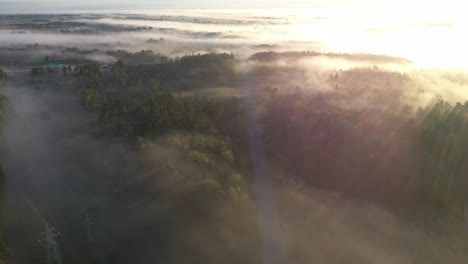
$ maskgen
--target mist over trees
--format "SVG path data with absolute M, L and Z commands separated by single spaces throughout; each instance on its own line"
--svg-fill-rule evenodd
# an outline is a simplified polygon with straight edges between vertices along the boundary
M 293 182 L 304 188 L 314 188 L 341 193 L 349 197 L 375 202 L 404 217 L 423 219 L 429 228 L 449 222 L 461 229 L 466 198 L 465 190 L 467 185 L 465 139 L 466 129 L 462 124 L 467 122 L 466 103 L 453 105 L 438 97 L 424 107 L 414 108 L 406 102 L 402 90 L 414 84 L 408 75 L 376 68 L 357 68 L 344 71 L 325 73 L 327 81 L 331 83 L 332 90 L 314 91 L 299 87 L 290 90 L 275 86 L 255 90 L 249 95 L 256 98 L 255 117 L 261 130 L 260 140 L 264 143 L 266 159 L 280 171 L 287 171 L 285 178 L 272 176 L 280 182 Z M 192 89 L 219 83 L 238 85 L 242 75 L 233 70 L 236 64 L 229 55 L 223 54 L 189 56 L 151 66 L 132 65 L 119 61 L 113 65 L 111 71 L 99 71 L 96 65 L 82 65 L 75 70 L 81 89 L 81 103 L 99 119 L 103 127 L 109 128 L 110 133 L 126 139 L 131 144 L 141 149 L 150 148 L 152 139 L 167 135 L 183 135 L 168 138 L 167 144 L 181 153 L 186 160 L 201 167 L 205 175 L 193 182 L 203 198 L 191 206 L 197 207 L 215 200 L 224 204 L 233 199 L 249 206 L 254 194 L 250 186 L 253 180 L 252 161 L 248 158 L 249 140 L 246 117 L 249 113 L 244 100 L 232 97 L 215 97 L 207 98 L 180 94 L 185 88 L 170 74 L 177 69 L 184 69 L 178 76 L 191 76 Z M 247 209 L 236 208 L 238 214 L 245 215 Z M 195 73 L 190 61 L 197 61 Z M 221 63 L 222 67 L 201 67 Z M 358 83 L 364 79 L 366 88 Z M 197 254 L 205 254 L 201 247 Z M 362 104 L 362 96 L 368 99 Z M 217 207 L 211 204 L 209 211 Z M 218 79 L 220 74 L 226 79 Z
M 18 17 L 12 16 L 6 25 L 56 34 L 58 44 L 32 44 L 2 49 L 0 65 L 8 65 L 8 74 L 0 68 L 0 82 L 5 96 L 0 97 L 2 142 L 0 149 L 4 171 L 0 171 L 0 195 L 6 197 L 1 206 L 5 243 L 0 245 L 0 257 L 7 263 L 43 263 L 46 251 L 36 243 L 47 222 L 63 234 L 57 241 L 59 256 L 66 263 L 263 263 L 268 256 L 284 256 L 290 263 L 463 263 L 468 257 L 463 232 L 468 188 L 467 141 L 468 104 L 460 88 L 468 84 L 464 74 L 403 70 L 385 66 L 393 64 L 403 69 L 412 63 L 406 59 L 380 55 L 301 51 L 284 51 L 277 45 L 249 43 L 259 52 L 239 57 L 242 36 L 208 31 L 193 32 L 183 29 L 104 24 L 102 15 L 25 16 L 26 22 L 15 22 Z M 255 21 L 173 16 L 147 17 L 108 14 L 112 20 L 189 23 L 206 26 L 257 25 Z M 101 32 L 112 32 L 110 43 L 94 43 Z M 173 38 L 147 38 L 153 32 L 172 34 Z M 139 33 L 149 34 L 136 40 L 128 32 Z M 281 23 L 269 17 L 263 26 Z
M 467 179 L 463 176 L 465 154 L 463 147 L 464 128 L 455 125 L 464 123 L 465 114 L 461 103 L 453 106 L 439 98 L 427 106 L 416 110 L 403 102 L 399 91 L 389 87 L 403 87 L 411 83 L 410 78 L 403 74 L 375 69 L 353 69 L 331 74 L 329 80 L 335 84 L 335 92 L 311 92 L 302 88 L 287 91 L 273 87 L 258 95 L 258 108 L 262 108 L 258 121 L 261 128 L 267 156 L 273 163 L 279 165 L 290 173 L 289 177 L 294 177 L 322 188 L 337 190 L 391 206 L 401 207 L 402 203 L 409 206 L 406 210 L 416 207 L 434 206 L 441 210 L 449 210 L 458 215 L 462 212 L 466 197 L 462 195 Z M 168 87 L 178 81 L 171 77 L 169 65 L 147 66 L 129 65 L 119 61 L 112 68 L 112 72 L 101 72 L 96 65 L 82 65 L 75 70 L 85 87 L 81 96 L 83 105 L 97 114 L 102 122 L 111 126 L 116 134 L 131 139 L 152 138 L 170 131 L 191 132 L 228 137 L 241 146 L 246 146 L 248 139 L 246 132 L 238 129 L 245 127 L 245 107 L 241 100 L 222 98 L 208 99 L 190 96 L 181 96 Z M 202 66 L 204 62 L 197 61 L 197 75 L 191 74 L 194 87 L 199 83 L 209 85 L 220 81 L 207 76 L 229 76 L 224 83 L 236 82 L 232 61 L 224 68 L 217 66 L 216 71 Z M 191 73 L 190 61 L 205 59 L 208 65 L 216 65 L 219 60 L 231 59 L 227 54 L 183 57 L 170 63 L 174 69 L 183 69 L 183 73 Z M 371 87 L 383 83 L 389 86 L 363 89 L 353 85 L 361 78 L 366 78 L 366 85 Z M 362 106 L 355 94 L 363 94 L 368 98 L 376 98 Z M 191 158 L 210 165 L 211 160 L 192 153 Z M 337 88 L 346 85 L 350 87 Z

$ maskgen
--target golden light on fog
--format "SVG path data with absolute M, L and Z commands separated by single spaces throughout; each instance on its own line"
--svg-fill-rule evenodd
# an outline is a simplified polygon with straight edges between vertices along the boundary
M 347 10 L 327 10 L 330 14 L 319 18 L 319 12 L 300 12 L 290 17 L 289 24 L 270 28 L 274 32 L 269 36 L 272 40 L 281 33 L 280 39 L 284 41 L 313 42 L 323 43 L 323 51 L 369 53 L 386 55 L 406 58 L 414 62 L 418 67 L 427 68 L 452 68 L 468 66 L 468 54 L 465 50 L 468 45 L 468 40 L 463 37 L 468 30 L 466 19 L 455 13 L 448 13 L 440 14 L 434 11 L 420 15 L 417 10 L 402 13 L 374 9 L 354 12 Z

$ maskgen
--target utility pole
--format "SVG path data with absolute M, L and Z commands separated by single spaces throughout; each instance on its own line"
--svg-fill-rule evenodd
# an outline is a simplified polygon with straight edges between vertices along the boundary
M 44 233 L 43 234 L 43 238 L 37 241 L 47 250 L 47 259 L 46 257 L 47 264 L 53 264 L 53 259 L 54 261 L 54 258 L 56 263 L 60 264 L 62 263 L 58 253 L 56 237 L 57 237 L 61 234 L 54 229 L 56 228 L 50 228 L 48 223 L 46 223 L 46 229 Z
M 91 222 L 90 218 L 88 213 L 87 213 L 85 218 L 84 221 L 85 226 L 87 235 L 88 242 L 91 242 L 93 240 L 92 235 L 91 229 L 91 225 L 95 224 Z

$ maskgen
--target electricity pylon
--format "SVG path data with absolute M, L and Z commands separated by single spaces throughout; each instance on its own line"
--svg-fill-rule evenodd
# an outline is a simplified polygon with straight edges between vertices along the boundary
M 43 232 L 43 236 L 44 237 L 37 241 L 47 250 L 47 264 L 53 264 L 54 262 L 60 264 L 62 263 L 61 259 L 58 253 L 56 237 L 60 236 L 60 233 L 55 230 L 55 228 L 50 228 L 48 223 L 46 223 L 46 229 L 44 233 Z
M 87 235 L 88 242 L 91 242 L 93 239 L 91 229 L 91 227 L 94 223 L 91 222 L 90 218 L 88 213 L 87 213 L 85 218 L 83 222 L 85 226 Z

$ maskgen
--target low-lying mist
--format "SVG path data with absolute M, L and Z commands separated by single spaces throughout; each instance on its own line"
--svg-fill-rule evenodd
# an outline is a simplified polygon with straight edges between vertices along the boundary
M 10 247 L 15 250 L 14 260 L 20 263 L 29 263 L 45 254 L 36 242 L 46 220 L 61 231 L 60 245 L 64 259 L 69 262 L 84 260 L 101 260 L 125 263 L 129 261 L 146 262 L 162 260 L 172 263 L 182 263 L 197 259 L 212 263 L 224 262 L 233 263 L 260 263 L 263 253 L 258 243 L 262 240 L 258 226 L 267 224 L 258 221 L 255 196 L 249 198 L 234 189 L 223 191 L 221 186 L 210 180 L 199 181 L 210 176 L 206 170 L 186 158 L 184 146 L 194 136 L 187 134 L 171 134 L 139 144 L 139 151 L 113 138 L 104 137 L 101 130 L 95 127 L 96 119 L 81 108 L 74 91 L 58 87 L 42 89 L 29 86 L 25 83 L 15 84 L 16 80 L 27 77 L 19 75 L 13 78 L 5 91 L 9 99 L 9 117 L 4 128 L 4 160 L 8 194 L 6 201 L 8 207 L 6 233 Z M 268 165 L 268 173 L 281 180 L 273 186 L 274 200 L 268 206 L 278 210 L 280 249 L 287 257 L 288 262 L 303 263 L 322 261 L 329 263 L 340 263 L 344 261 L 351 263 L 419 263 L 462 262 L 467 256 L 462 235 L 440 235 L 427 233 L 423 227 L 403 221 L 389 211 L 373 203 L 333 193 L 303 187 L 272 165 Z M 88 242 L 86 227 L 82 224 L 87 214 L 93 220 L 92 241 Z M 227 180 L 248 189 L 255 188 L 238 176 L 228 176 Z M 24 216 L 21 222 L 14 218 Z
M 143 14 L 132 12 L 61 15 L 1 15 L 2 22 L 0 26 L 1 46 L 34 44 L 61 45 L 92 48 L 98 44 L 106 44 L 111 47 L 122 48 L 135 52 L 145 48 L 169 55 L 181 55 L 200 52 L 232 52 L 243 57 L 247 57 L 258 51 L 258 47 L 267 47 L 273 51 L 310 50 L 321 52 L 372 53 L 406 58 L 412 60 L 420 67 L 440 67 L 449 68 L 465 66 L 466 58 L 463 51 L 466 44 L 458 37 L 463 35 L 466 20 L 458 14 L 441 13 L 439 18 L 435 18 L 422 11 L 418 14 L 393 10 L 282 10 L 270 10 L 266 13 L 260 10 L 189 10 L 183 11 L 168 10 L 164 11 L 149 11 Z M 147 40 L 165 38 L 170 43 L 165 49 L 163 45 L 148 45 Z
M 420 59 L 419 54 L 409 58 L 391 48 L 369 48 L 361 42 L 379 43 L 397 31 L 411 31 L 415 27 L 457 30 L 458 22 L 439 24 L 424 19 L 406 20 L 397 26 L 383 19 L 371 31 L 363 19 L 351 23 L 349 15 L 338 14 L 266 13 L 209 11 L 100 14 L 0 16 L 0 66 L 9 74 L 1 90 L 7 99 L 1 131 L 0 159 L 5 177 L 3 208 L 3 234 L 6 246 L 5 259 L 15 263 L 41 262 L 47 253 L 37 242 L 47 223 L 60 231 L 55 256 L 65 262 L 164 263 L 462 263 L 468 259 L 467 241 L 464 235 L 467 177 L 466 125 L 468 121 L 468 78 L 458 60 L 442 60 L 440 68 L 425 67 L 439 62 Z

